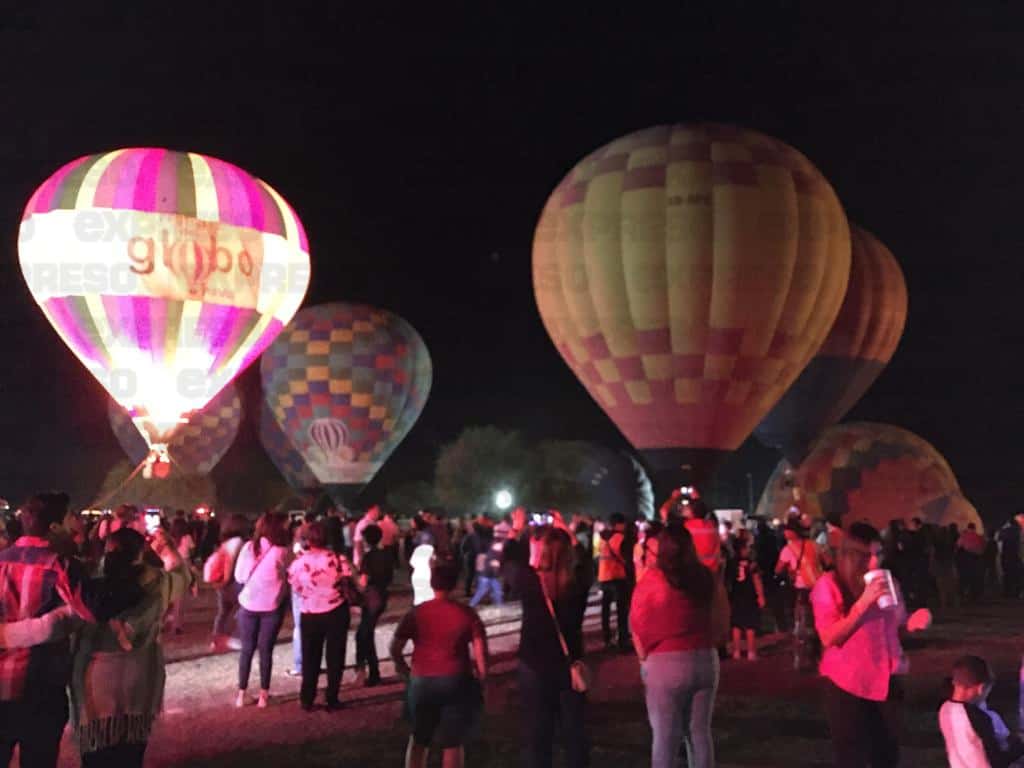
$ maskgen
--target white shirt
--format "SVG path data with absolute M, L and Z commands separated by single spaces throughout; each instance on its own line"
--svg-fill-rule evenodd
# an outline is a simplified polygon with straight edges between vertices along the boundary
M 264 537 L 261 541 L 260 558 L 254 555 L 252 541 L 246 542 L 239 553 L 235 567 L 235 580 L 244 586 L 239 594 L 239 603 L 245 609 L 254 612 L 264 612 L 277 610 L 284 596 L 287 583 L 287 570 L 293 556 L 289 548 L 281 546 L 274 546 Z
M 808 540 L 800 539 L 800 548 L 795 548 L 788 541 L 779 554 L 779 562 L 785 564 L 789 573 L 794 579 L 794 586 L 798 589 L 811 589 L 815 584 L 809 583 L 805 575 L 805 569 L 818 554 L 813 543 Z M 800 570 L 793 575 L 799 563 Z M 801 548 L 803 552 L 803 557 L 801 561 Z
M 990 768 L 990 763 L 981 738 L 972 725 L 966 707 L 963 703 L 947 700 L 939 710 L 939 724 L 944 738 L 950 768 Z M 1009 731 L 1002 719 L 998 714 L 988 709 L 987 704 L 980 704 L 975 708 L 991 720 L 993 730 L 1000 749 L 1007 749 Z
M 432 599 L 434 595 L 430 585 L 431 573 L 431 563 L 434 553 L 434 546 L 427 544 L 421 544 L 414 550 L 410 560 L 412 571 L 411 581 L 414 591 L 414 606 Z

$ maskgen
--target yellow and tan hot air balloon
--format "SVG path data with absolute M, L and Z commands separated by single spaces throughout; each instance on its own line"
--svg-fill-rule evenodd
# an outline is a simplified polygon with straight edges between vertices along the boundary
M 755 434 L 762 442 L 778 449 L 793 466 L 798 466 L 810 449 L 812 443 L 825 429 L 839 422 L 864 394 L 885 368 L 898 346 L 906 322 L 908 307 L 907 287 L 899 265 L 888 248 L 867 231 L 851 225 L 852 257 L 849 283 L 841 309 L 822 347 L 782 398 L 756 428 Z
M 533 265 L 535 295 L 543 322 L 558 350 L 592 396 L 651 465 L 661 489 L 684 478 L 683 466 L 690 465 L 693 479 L 702 480 L 726 452 L 736 449 L 789 387 L 821 345 L 835 319 L 844 296 L 850 269 L 850 234 L 845 214 L 831 186 L 805 156 L 780 141 L 746 129 L 715 125 L 665 125 L 643 130 L 614 141 L 581 160 L 552 192 L 534 234 Z

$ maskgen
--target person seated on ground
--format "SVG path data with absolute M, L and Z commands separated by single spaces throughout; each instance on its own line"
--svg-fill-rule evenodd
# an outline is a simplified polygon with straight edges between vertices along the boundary
M 939 713 L 939 723 L 945 742 L 950 768 L 1004 768 L 1024 765 L 1024 744 L 1018 736 L 1012 736 L 999 714 L 988 708 L 987 699 L 995 681 L 991 668 L 985 660 L 977 656 L 969 655 L 960 658 L 953 664 L 952 697 L 941 706 Z

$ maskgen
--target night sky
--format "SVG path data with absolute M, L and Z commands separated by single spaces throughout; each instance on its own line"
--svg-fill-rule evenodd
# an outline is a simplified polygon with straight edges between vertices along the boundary
M 126 146 L 159 146 L 201 152 L 233 162 L 272 184 L 297 210 L 310 236 L 314 274 L 306 301 L 359 300 L 398 311 L 420 331 L 434 356 L 434 389 L 423 416 L 372 487 L 429 478 L 438 448 L 469 424 L 521 427 L 531 438 L 597 439 L 618 447 L 625 442 L 557 355 L 541 324 L 531 292 L 530 253 L 533 229 L 547 195 L 578 158 L 615 137 L 651 124 L 699 120 L 737 123 L 772 135 L 803 151 L 833 184 L 850 218 L 886 242 L 905 271 L 911 303 L 906 333 L 891 365 L 848 418 L 890 422 L 920 434 L 948 458 L 966 494 L 990 522 L 1016 508 L 1021 492 L 1018 450 L 1024 417 L 1015 385 L 1022 330 L 1021 203 L 1024 199 L 1024 61 L 1021 5 L 974 2 L 895 10 L 896 3 L 865 4 L 727 3 L 656 14 L 626 3 L 618 13 L 478 9 L 453 16 L 370 15 L 369 4 L 255 2 L 188 5 L 139 3 L 152 9 L 108 11 L 99 2 L 6 13 L 0 19 L 0 410 L 3 426 L 0 495 L 16 501 L 39 487 L 64 487 L 87 498 L 121 453 L 107 425 L 104 392 L 58 339 L 30 297 L 17 264 L 16 239 L 22 208 L 33 190 L 60 165 L 80 155 Z M 745 473 L 753 473 L 756 493 L 776 460 L 772 452 L 749 443 L 721 472 L 719 485 L 746 497 Z M 251 421 L 217 472 L 267 471 Z M 242 377 L 250 413 L 257 409 L 256 366 Z

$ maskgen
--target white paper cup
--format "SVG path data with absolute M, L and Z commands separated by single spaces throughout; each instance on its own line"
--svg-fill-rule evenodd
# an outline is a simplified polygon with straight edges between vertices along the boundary
M 883 595 L 878 598 L 877 605 L 883 609 L 890 609 L 896 607 L 899 602 L 891 572 L 885 569 L 876 569 L 866 573 L 864 577 L 865 584 L 869 585 L 873 582 L 879 580 L 884 580 L 887 590 Z

